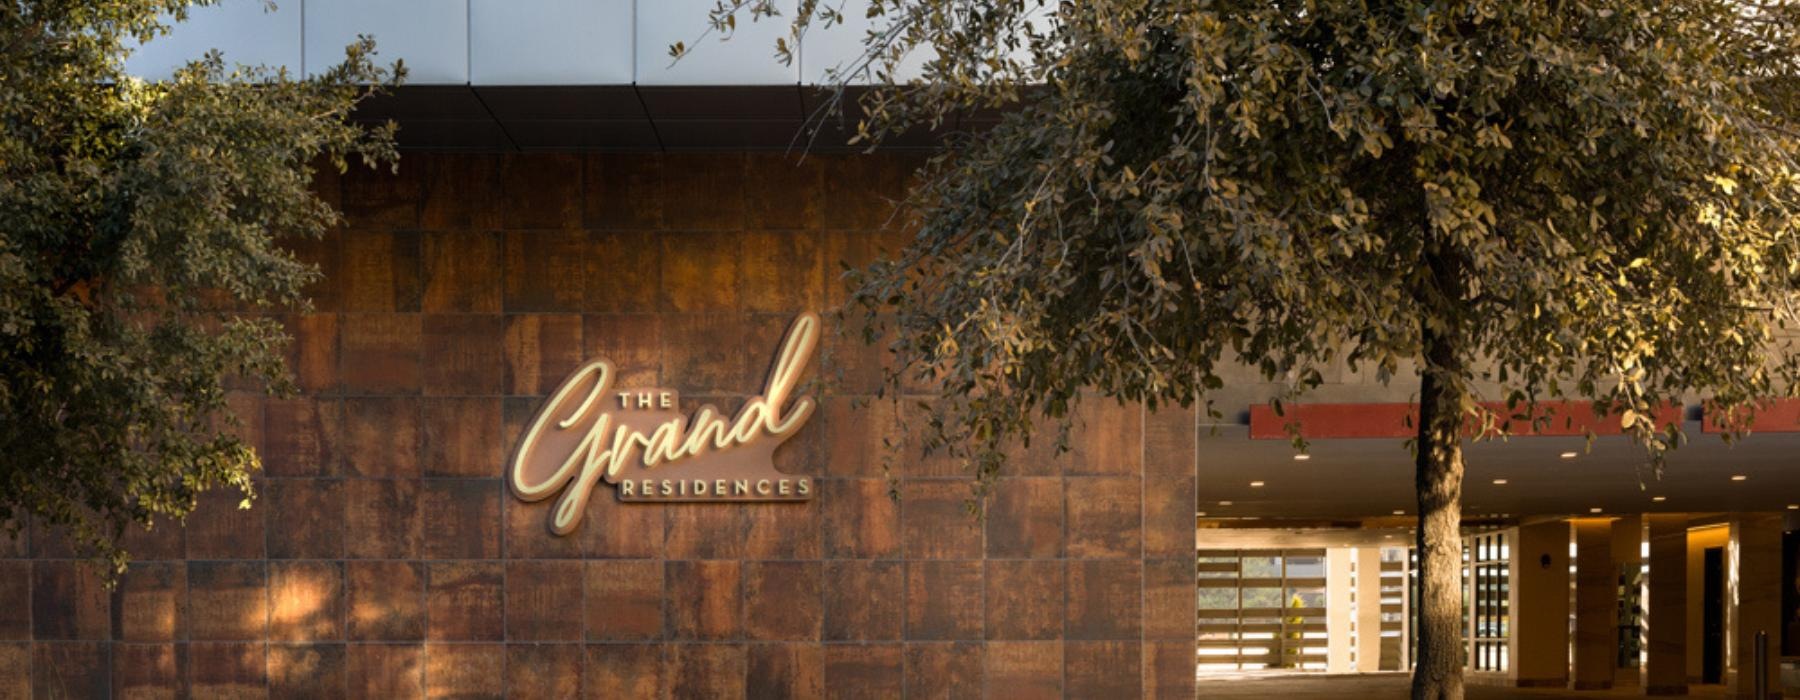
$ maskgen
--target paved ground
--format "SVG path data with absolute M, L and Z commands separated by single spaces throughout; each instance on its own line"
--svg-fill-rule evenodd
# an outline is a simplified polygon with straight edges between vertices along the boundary
M 1264 674 L 1249 673 L 1226 676 L 1200 676 L 1198 697 L 1204 700 L 1214 698 L 1275 698 L 1283 700 L 1389 700 L 1408 697 L 1409 677 L 1405 674 L 1324 675 L 1320 674 Z M 1558 689 L 1522 689 L 1469 685 L 1466 694 L 1468 700 L 1610 699 L 1643 696 L 1637 688 L 1620 688 L 1609 691 L 1577 692 Z M 1721 686 L 1695 686 L 1689 697 L 1725 697 Z

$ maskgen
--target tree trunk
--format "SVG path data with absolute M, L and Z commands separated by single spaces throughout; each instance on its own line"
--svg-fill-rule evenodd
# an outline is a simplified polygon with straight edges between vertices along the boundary
M 1416 488 L 1418 503 L 1417 551 L 1420 581 L 1419 624 L 1415 635 L 1417 654 L 1411 694 L 1415 700 L 1462 700 L 1463 694 L 1464 643 L 1462 637 L 1462 549 L 1460 537 L 1460 505 L 1464 469 L 1461 440 L 1463 385 L 1460 380 L 1460 356 L 1453 340 L 1426 326 L 1423 334 L 1425 367 L 1421 373 L 1420 418 L 1417 425 Z

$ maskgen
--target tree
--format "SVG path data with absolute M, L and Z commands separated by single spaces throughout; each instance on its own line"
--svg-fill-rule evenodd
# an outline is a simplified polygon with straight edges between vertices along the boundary
M 889 379 L 929 378 L 942 413 L 930 442 L 961 456 L 984 478 L 999 471 L 1008 443 L 1029 439 L 1041 419 L 1063 428 L 1085 391 L 1154 406 L 1198 403 L 1223 384 L 1218 368 L 1241 361 L 1302 396 L 1332 363 L 1418 383 L 1415 453 L 1422 594 L 1414 698 L 1461 698 L 1459 526 L 1465 430 L 1491 435 L 1542 420 L 1539 400 L 1583 396 L 1646 447 L 1650 465 L 1683 439 L 1679 424 L 1658 424 L 1658 407 L 1695 395 L 1736 410 L 1792 388 L 1797 366 L 1785 330 L 1795 318 L 1797 166 L 1795 7 L 1779 2 L 1570 0 L 1183 2 L 880 0 L 868 4 L 864 57 L 838 76 L 882 84 L 861 98 L 858 132 L 867 143 L 972 110 L 1007 109 L 997 125 L 929 161 L 907 203 L 917 231 L 905 252 L 858 274 L 855 310 L 904 362 Z M 845 22 L 842 3 L 801 0 L 777 54 L 785 56 L 800 34 Z M 728 33 L 739 14 L 765 19 L 775 8 L 768 0 L 725 0 L 712 12 L 712 28 Z M 898 81 L 900 59 L 923 53 L 922 78 Z
M 348 48 L 345 62 L 315 78 L 298 80 L 281 71 L 227 67 L 216 52 L 158 83 L 146 83 L 123 72 L 127 45 L 167 32 L 166 18 L 183 19 L 189 1 L 78 0 L 11 3 L 0 9 L 0 295 L 0 519 L 12 536 L 29 520 L 63 531 L 79 551 L 121 570 L 127 557 L 116 541 L 125 530 L 187 515 L 205 489 L 229 484 L 250 493 L 249 476 L 259 463 L 253 447 L 236 436 L 226 388 L 291 391 L 282 359 L 286 336 L 268 312 L 303 305 L 301 290 L 318 272 L 280 247 L 277 239 L 319 236 L 338 216 L 310 190 L 316 166 L 347 168 L 347 158 L 359 156 L 370 165 L 394 161 L 393 126 L 363 127 L 345 120 L 357 100 L 402 73 L 372 64 L 373 43 L 365 39 Z

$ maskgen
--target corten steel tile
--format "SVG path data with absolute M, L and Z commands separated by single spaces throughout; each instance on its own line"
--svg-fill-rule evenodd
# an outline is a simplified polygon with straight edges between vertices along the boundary
M 271 561 L 269 565 L 269 639 L 283 641 L 335 641 L 344 639 L 344 564 L 337 561 Z
M 745 685 L 747 696 L 753 698 L 819 698 L 824 696 L 824 647 L 817 643 L 772 643 L 749 645 Z
M 980 697 L 983 678 L 982 664 L 984 644 L 970 642 L 926 642 L 905 644 L 905 677 L 908 694 L 927 698 L 968 699 Z
M 1144 557 L 1173 557 L 1194 551 L 1196 545 L 1194 521 L 1197 498 L 1194 475 L 1190 474 L 1166 474 L 1162 475 L 1146 475 L 1144 485 Z
M 31 588 L 33 580 L 31 561 L 0 561 L 0 640 L 29 640 L 33 639 L 32 619 Z
M 1067 555 L 1072 558 L 1140 558 L 1142 547 L 1141 479 L 1134 477 L 1069 478 L 1065 483 L 1067 530 Z
M 820 159 L 811 155 L 780 153 L 753 153 L 747 155 L 746 198 L 746 229 L 813 230 L 819 229 L 823 210 L 832 204 L 822 197 L 824 166 Z
M 661 387 L 662 383 L 665 348 L 671 345 L 665 341 L 665 316 L 646 314 L 588 314 L 583 319 L 582 363 L 605 359 L 611 363 L 616 374 L 615 386 L 637 388 Z M 552 383 L 559 383 L 564 377 L 549 378 Z M 734 329 L 725 328 L 728 333 Z
M 891 159 L 874 159 L 849 155 L 819 156 L 823 171 L 821 197 L 828 205 L 822 209 L 821 225 L 828 229 L 873 230 L 888 224 L 893 213 L 893 203 L 905 197 L 906 169 L 882 162 Z
M 884 427 L 884 434 L 890 443 L 897 446 L 891 449 L 897 462 L 899 472 L 908 477 L 933 477 L 966 478 L 971 476 L 970 467 L 962 460 L 942 449 L 927 451 L 925 447 L 929 436 L 930 422 L 936 416 L 935 409 L 920 406 L 918 399 L 903 399 L 897 409 L 901 419 L 898 423 Z
M 301 396 L 288 399 L 269 399 L 264 408 L 265 441 L 261 454 L 265 473 L 271 476 L 289 477 L 333 476 L 339 474 L 342 455 L 353 446 L 344 443 L 342 405 L 340 400 Z
M 59 559 L 78 558 L 73 543 L 68 536 L 64 528 L 39 521 L 32 523 L 32 535 L 29 539 L 29 557 L 43 559 Z
M 189 593 L 187 609 L 189 635 L 194 640 L 258 640 L 267 637 L 268 620 L 267 564 L 263 562 L 189 561 L 187 574 Z
M 132 561 L 140 562 L 183 559 L 185 549 L 185 536 L 179 522 L 171 518 L 157 517 L 153 521 L 153 526 L 148 528 L 135 524 L 127 525 L 119 540 L 120 546 L 130 553 Z
M 1072 697 L 1117 698 L 1142 696 L 1142 644 L 1137 641 L 1069 641 L 1064 644 L 1064 662 L 1067 694 Z
M 896 427 L 896 412 L 893 400 L 862 396 L 830 395 L 816 398 L 818 405 L 806 431 L 817 433 L 824 470 L 828 476 L 859 477 L 884 477 L 884 466 L 892 466 L 898 471 L 898 464 L 885 464 L 889 448 L 882 438 Z M 829 382 L 835 380 L 831 370 L 827 368 L 824 372 Z
M 343 643 L 307 643 L 303 644 L 270 644 L 268 648 L 267 668 L 270 698 L 295 698 L 316 699 L 345 697 L 347 677 L 347 649 Z
M 621 558 L 660 558 L 664 552 L 665 510 L 672 506 L 620 502 L 614 495 L 596 494 L 588 503 L 586 513 L 576 531 L 568 536 L 581 540 L 584 557 L 600 559 Z
M 664 645 L 658 644 L 589 644 L 585 646 L 584 673 L 584 697 L 596 700 L 612 698 L 662 698 L 669 687 Z
M 421 444 L 420 413 L 420 400 L 413 397 L 350 397 L 343 400 L 342 454 L 345 475 L 367 477 L 416 477 L 421 474 L 420 457 Z
M 434 231 L 422 234 L 422 310 L 428 313 L 469 312 L 496 313 L 502 310 L 503 287 L 501 234 L 490 231 Z
M 355 698 L 387 698 L 420 697 L 423 693 L 424 648 L 422 644 L 353 644 L 346 645 L 346 686 L 349 696 Z
M 0 523 L 0 557 L 9 558 L 22 558 L 28 555 L 30 551 L 30 527 L 26 524 L 20 523 L 16 531 L 8 531 L 12 523 Z
M 343 212 L 348 226 L 378 228 L 413 228 L 418 226 L 422 187 L 421 169 L 409 163 L 399 166 L 398 173 L 385 166 L 375 169 L 358 166 L 349 168 L 343 175 Z
M 900 507 L 889 494 L 886 479 L 822 479 L 814 482 L 820 493 L 815 497 L 823 509 L 825 526 L 825 556 L 835 559 L 886 558 L 898 556 L 900 549 Z
M 668 645 L 668 670 L 670 697 L 674 700 L 726 700 L 745 697 L 745 679 L 747 671 L 747 651 L 743 644 L 708 644 L 686 643 Z
M 303 392 L 315 394 L 338 391 L 339 385 L 338 373 L 339 361 L 339 320 L 337 315 L 330 313 L 313 313 L 309 314 L 290 314 L 279 317 L 291 341 L 285 350 L 285 359 L 298 389 Z
M 186 646 L 182 644 L 180 653 L 175 643 L 117 643 L 110 646 L 112 696 L 122 698 L 187 697 Z M 0 681 L 0 696 L 13 697 L 7 694 Z M 0 676 L 7 674 L 4 664 L 0 662 Z M 26 697 L 23 693 L 16 697 Z
M 1196 648 L 1193 639 L 1183 641 L 1146 642 L 1143 646 L 1143 689 L 1142 697 L 1157 700 L 1192 700 L 1196 694 L 1195 663 Z
M 504 571 L 502 562 L 492 561 L 473 562 L 438 562 L 427 564 L 426 639 L 436 641 L 497 641 L 504 638 Z
M 427 229 L 488 229 L 501 227 L 503 210 L 496 201 L 495 195 L 500 185 L 499 177 L 501 156 L 492 154 L 466 154 L 443 153 L 426 156 L 411 153 L 406 157 L 422 170 L 423 194 L 420 209 L 420 227 Z
M 425 394 L 433 396 L 496 395 L 502 392 L 505 373 L 505 319 L 497 314 L 426 314 L 423 322 L 424 344 L 423 357 Z
M 747 503 L 742 505 L 748 525 L 745 534 L 746 547 L 745 556 L 754 559 L 819 559 L 822 555 L 822 509 L 815 501 L 799 503 Z
M 970 483 L 965 481 L 929 481 L 905 480 L 901 487 L 902 538 L 906 558 L 913 561 L 935 559 L 979 559 L 983 550 L 982 525 L 966 507 L 971 495 Z
M 418 562 L 400 561 L 345 561 L 346 579 L 346 638 L 355 641 L 416 641 L 423 639 L 425 624 L 425 565 Z
M 426 696 L 433 698 L 464 698 L 501 697 L 504 693 L 505 646 L 498 644 L 442 644 L 426 643 L 425 648 L 425 670 Z
M 420 392 L 422 380 L 421 354 L 422 332 L 421 317 L 417 314 L 363 314 L 344 314 L 340 321 L 341 342 L 340 375 L 346 391 L 353 394 L 406 394 Z
M 351 479 L 344 482 L 346 506 L 345 525 L 346 530 L 345 555 L 353 559 L 409 559 L 418 557 L 422 542 L 422 517 L 419 506 L 421 483 L 415 479 Z
M 349 230 L 337 236 L 341 249 L 339 289 L 344 312 L 403 312 L 419 310 L 421 294 L 420 270 L 421 266 L 420 234 L 408 231 L 404 232 L 381 230 Z
M 509 495 L 502 498 L 502 509 L 505 515 L 504 550 L 507 559 L 577 559 L 582 557 L 582 541 L 577 535 L 560 536 L 553 533 L 550 528 L 551 513 L 557 500 L 553 498 L 528 504 Z
M 823 563 L 824 580 L 830 583 L 823 587 L 824 614 L 822 637 L 828 641 L 893 640 L 901 639 L 905 617 L 906 580 L 904 566 L 899 561 L 844 560 L 829 560 Z
M 562 699 L 579 697 L 583 683 L 584 655 L 580 644 L 509 644 L 506 650 L 506 696 L 510 698 L 535 699 Z
M 583 255 L 587 246 L 586 233 L 577 231 L 509 231 L 504 234 L 504 309 L 508 312 L 575 312 L 581 309 L 584 298 L 583 276 L 584 268 Z
M 1196 579 L 1194 561 L 1190 557 L 1181 559 L 1143 560 L 1143 638 L 1148 639 L 1194 639 L 1194 624 L 1197 602 L 1195 593 Z
M 335 228 L 316 238 L 292 236 L 282 237 L 279 241 L 280 247 L 292 254 L 297 261 L 318 267 L 320 276 L 301 289 L 301 294 L 310 301 L 314 310 L 322 312 L 333 312 L 341 310 L 343 303 L 340 277 L 343 270 L 341 263 L 341 245 L 337 239 L 345 234 L 341 228 Z
M 1069 560 L 1067 567 L 1067 610 L 1065 614 L 1065 637 L 1074 640 L 1099 640 L 1140 639 L 1142 626 L 1142 565 L 1140 559 L 1126 560 Z
M 265 523 L 269 512 L 265 482 L 264 488 L 259 488 L 251 508 L 238 508 L 245 496 L 235 487 L 217 487 L 200 494 L 195 508 L 183 525 L 187 559 L 261 559 L 265 557 Z
M 184 562 L 132 562 L 112 592 L 113 638 L 128 642 L 162 642 L 185 641 L 188 637 L 185 623 L 188 598 L 187 567 Z M 0 601 L 7 597 L 0 591 Z
M 503 475 L 505 442 L 502 438 L 501 421 L 502 400 L 496 397 L 434 397 L 423 400 L 422 422 L 424 427 L 422 468 L 425 475 L 430 476 L 494 478 Z
M 662 206 L 663 228 L 670 230 L 742 230 L 745 220 L 745 174 L 746 156 L 741 153 L 709 153 L 705 154 L 669 154 L 662 157 L 659 196 Z
M 231 697 L 263 697 L 268 687 L 267 666 L 267 645 L 262 642 L 197 642 L 188 645 L 189 685 L 194 697 L 226 698 Z
M 665 553 L 668 559 L 735 559 L 743 556 L 746 548 L 743 534 L 746 529 L 746 515 L 740 505 L 732 503 L 680 503 L 663 507 L 666 516 L 665 537 Z M 609 493 L 596 493 L 596 498 L 613 497 Z
M 553 392 L 563 379 L 584 362 L 582 317 L 575 314 L 513 314 L 505 318 L 503 389 L 506 394 L 518 396 L 544 396 Z
M 571 560 L 517 560 L 506 562 L 506 631 L 508 641 L 580 641 L 583 637 L 583 607 L 585 578 L 582 562 Z
M 1064 697 L 1063 688 L 1064 660 L 1063 641 L 1020 641 L 1016 642 L 991 642 L 985 645 L 982 656 L 985 674 L 984 697 L 1012 699 L 1058 699 Z
M 851 298 L 855 290 L 850 280 L 844 277 L 846 272 L 863 270 L 875 262 L 895 258 L 903 249 L 902 242 L 889 243 L 884 237 L 862 230 L 827 229 L 821 232 L 822 261 L 827 283 L 825 301 L 826 308 L 835 309 L 844 307 Z
M 108 654 L 111 645 L 95 642 L 44 642 L 33 645 L 30 679 L 38 697 L 60 697 L 101 698 L 109 695 L 110 665 Z
M 779 337 L 767 339 L 768 350 L 761 350 L 762 339 L 750 337 L 748 325 L 742 316 L 717 314 L 695 315 L 663 315 L 661 324 L 662 336 L 663 384 L 682 393 L 684 403 L 692 403 L 704 397 L 753 394 L 762 390 L 766 377 L 766 363 L 778 349 Z M 729 407 L 721 405 L 721 409 L 729 412 Z
M 1013 559 L 1018 558 L 1046 559 L 1062 557 L 1064 537 L 1064 479 L 1033 477 L 1029 478 L 1008 478 L 998 481 L 988 497 L 986 514 L 986 553 L 989 558 Z
M 343 176 L 327 158 L 319 157 L 308 165 L 312 177 L 309 190 L 320 200 L 338 210 L 342 210 L 342 182 Z
M 662 185 L 662 157 L 658 155 L 632 155 L 601 153 L 590 153 L 584 159 L 583 197 L 584 225 L 589 228 L 604 230 L 654 230 L 662 228 L 663 201 L 660 196 Z
M 714 560 L 710 561 L 671 561 L 664 564 L 666 599 L 664 608 L 667 638 L 686 640 L 724 640 L 737 638 L 743 635 L 743 610 L 741 595 L 742 563 L 737 561 Z
M 825 685 L 827 698 L 891 698 L 900 696 L 904 686 L 904 662 L 902 645 L 895 643 L 879 644 L 831 644 L 825 646 Z
M 591 313 L 643 313 L 659 311 L 663 247 L 659 239 L 661 234 L 647 230 L 600 231 L 590 234 L 584 260 L 584 310 Z
M 281 479 L 268 481 L 264 486 L 261 506 L 268 509 L 268 546 L 270 559 L 334 559 L 344 557 L 345 491 L 342 480 L 330 479 Z
M 86 562 L 77 560 L 45 561 L 32 561 L 31 616 L 34 640 L 105 640 L 111 638 L 110 597 L 98 570 Z
M 823 308 L 826 278 L 822 255 L 821 235 L 811 231 L 758 231 L 742 234 L 743 270 L 743 309 L 753 312 L 792 314 L 804 311 L 817 311 Z
M 1136 404 L 1120 405 L 1116 400 L 1100 397 L 1090 397 L 1080 405 L 1076 432 L 1072 435 L 1070 452 L 1063 463 L 1068 475 L 1134 475 L 1142 473 L 1144 423 L 1142 408 Z
M 1171 405 L 1161 407 L 1145 416 L 1144 443 L 1145 475 L 1192 475 L 1196 473 L 1197 415 L 1199 409 L 1192 407 L 1185 408 Z
M 822 585 L 823 565 L 817 561 L 763 561 L 745 563 L 743 594 L 746 638 L 753 641 L 786 640 L 815 640 L 821 637 L 823 616 Z
M 585 562 L 584 567 L 585 595 L 585 638 L 592 641 L 660 640 L 664 627 L 664 562 L 652 560 L 604 560 Z
M 500 556 L 500 528 L 502 486 L 499 480 L 441 479 L 427 479 L 422 482 L 420 509 L 423 516 L 424 556 L 428 559 L 492 559 Z
M 743 234 L 736 231 L 682 231 L 665 232 L 656 238 L 660 245 L 661 267 L 660 310 L 667 312 L 694 313 L 733 311 L 741 308 L 744 267 L 744 247 Z
M 1063 631 L 1062 619 L 1065 593 L 1064 562 L 1060 560 L 985 561 L 985 635 L 987 639 L 1024 640 L 1058 639 Z
M 582 227 L 582 157 L 577 154 L 553 154 L 507 155 L 502 157 L 498 208 L 502 214 L 502 226 L 507 229 L 574 229 Z
M 907 563 L 906 618 L 905 637 L 909 640 L 974 640 L 983 637 L 983 609 L 984 581 L 983 563 L 979 561 L 915 561 Z
M 0 642 L 0 695 L 11 698 L 21 698 L 30 697 L 32 686 L 32 667 L 33 645 L 28 642 Z

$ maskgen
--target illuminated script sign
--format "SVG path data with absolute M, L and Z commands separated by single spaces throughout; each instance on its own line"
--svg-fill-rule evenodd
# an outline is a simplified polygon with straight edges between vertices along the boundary
M 761 395 L 750 397 L 732 418 L 707 404 L 686 418 L 679 412 L 676 392 L 667 389 L 614 388 L 615 370 L 603 359 L 583 365 L 562 382 L 531 422 L 511 461 L 508 479 L 512 491 L 523 501 L 540 501 L 562 492 L 552 514 L 551 529 L 560 536 L 572 532 L 579 523 L 592 492 L 600 479 L 614 485 L 622 501 L 794 501 L 810 499 L 815 488 L 810 478 L 778 472 L 772 461 L 774 450 L 803 426 L 816 407 L 812 399 L 792 395 L 819 339 L 819 319 L 811 313 L 799 315 L 788 330 Z

